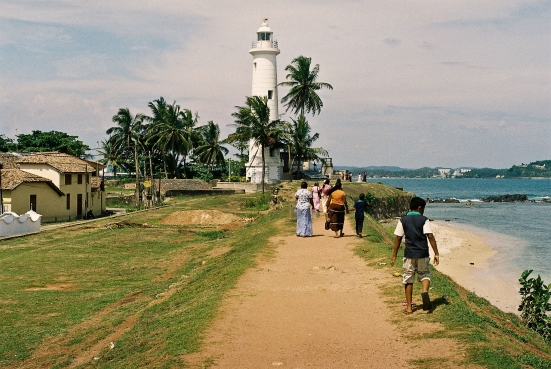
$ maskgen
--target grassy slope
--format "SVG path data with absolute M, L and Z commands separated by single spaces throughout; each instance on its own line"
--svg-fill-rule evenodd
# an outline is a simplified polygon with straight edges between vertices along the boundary
M 203 197 L 178 202 L 175 206 L 112 220 L 104 220 L 86 225 L 47 232 L 34 236 L 6 241 L 0 249 L 0 367 L 65 367 L 96 343 L 116 336 L 116 350 L 103 349 L 94 363 L 94 367 L 113 368 L 158 367 L 184 366 L 180 355 L 197 350 L 207 326 L 213 318 L 225 292 L 234 285 L 238 277 L 253 264 L 256 255 L 269 247 L 268 239 L 278 232 L 274 220 L 282 216 L 276 211 L 260 216 L 255 222 L 228 228 L 162 225 L 158 222 L 177 209 L 223 209 L 247 218 L 261 213 L 254 207 L 257 196 L 240 195 L 229 197 Z M 242 207 L 248 198 L 249 209 Z

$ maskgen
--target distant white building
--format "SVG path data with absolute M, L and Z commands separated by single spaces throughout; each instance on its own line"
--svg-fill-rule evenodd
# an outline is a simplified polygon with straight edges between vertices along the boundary
M 264 96 L 268 98 L 268 106 L 270 109 L 270 120 L 278 120 L 278 114 L 277 70 L 276 57 L 280 52 L 277 41 L 273 39 L 273 33 L 267 23 L 267 19 L 265 19 L 257 32 L 257 37 L 249 51 L 253 58 L 252 96 Z M 252 139 L 249 144 L 249 161 L 246 165 L 246 178 L 252 183 L 262 183 L 262 154 L 259 148 Z M 267 148 L 264 153 L 265 161 L 265 183 L 275 182 L 283 178 L 283 164 L 278 150 L 271 150 Z
M 440 168 L 439 170 L 438 168 L 439 174 L 440 176 L 444 178 L 450 175 L 451 171 L 451 169 L 444 168 Z
M 467 173 L 471 171 L 471 169 L 467 169 L 461 168 L 459 169 L 455 169 L 452 176 L 455 177 L 460 177 Z

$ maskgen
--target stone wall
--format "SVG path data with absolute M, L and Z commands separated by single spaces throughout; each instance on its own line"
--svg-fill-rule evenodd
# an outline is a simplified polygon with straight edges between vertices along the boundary
M 209 190 L 213 187 L 208 183 L 202 180 L 198 179 L 161 179 L 161 193 L 164 195 L 168 191 L 179 191 L 202 190 Z M 158 180 L 156 180 L 154 185 L 158 186 Z
M 415 195 L 407 192 L 403 192 L 403 194 L 397 196 L 377 198 L 372 201 L 374 207 L 370 207 L 368 212 L 374 219 L 379 220 L 387 219 L 391 218 L 400 217 L 406 214 L 409 210 L 409 202 Z
M 224 182 L 218 181 L 216 187 L 222 189 L 232 189 L 238 191 L 243 191 L 249 193 L 262 192 L 262 183 L 237 182 Z M 270 183 L 265 183 L 265 192 L 269 192 L 274 185 L 273 183 L 269 184 Z

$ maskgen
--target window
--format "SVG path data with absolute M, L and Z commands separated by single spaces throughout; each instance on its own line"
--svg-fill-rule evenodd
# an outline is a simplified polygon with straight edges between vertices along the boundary
M 268 99 L 271 99 L 269 100 L 273 99 L 273 90 L 268 90 Z
M 70 198 L 70 194 L 67 194 L 66 197 L 66 209 L 69 210 L 70 210 L 70 205 L 71 203 Z
M 83 175 L 82 174 L 78 174 L 77 178 L 77 182 L 78 184 L 82 184 L 83 183 L 82 179 Z
M 254 69 L 256 72 L 257 63 L 256 62 L 252 63 L 254 64 Z
M 71 185 L 72 181 L 72 175 L 70 174 L 65 174 L 65 185 Z
M 269 41 L 271 37 L 271 34 L 269 33 L 258 33 L 258 41 Z
M 30 210 L 37 212 L 37 195 L 30 195 Z

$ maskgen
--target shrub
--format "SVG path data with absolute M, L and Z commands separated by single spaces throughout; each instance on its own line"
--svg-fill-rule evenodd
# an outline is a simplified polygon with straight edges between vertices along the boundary
M 270 194 L 268 193 L 264 193 L 264 194 L 250 198 L 247 198 L 243 204 L 245 208 L 249 209 L 264 210 L 268 210 L 269 208 L 270 198 Z
M 551 339 L 551 319 L 548 314 L 551 310 L 551 305 L 549 301 L 551 297 L 551 285 L 546 286 L 539 275 L 536 279 L 532 278 L 528 278 L 533 270 L 525 270 L 522 274 L 519 280 L 521 287 L 519 292 L 522 297 L 521 303 L 518 309 L 521 313 L 521 317 L 526 326 L 541 335 L 547 340 Z

